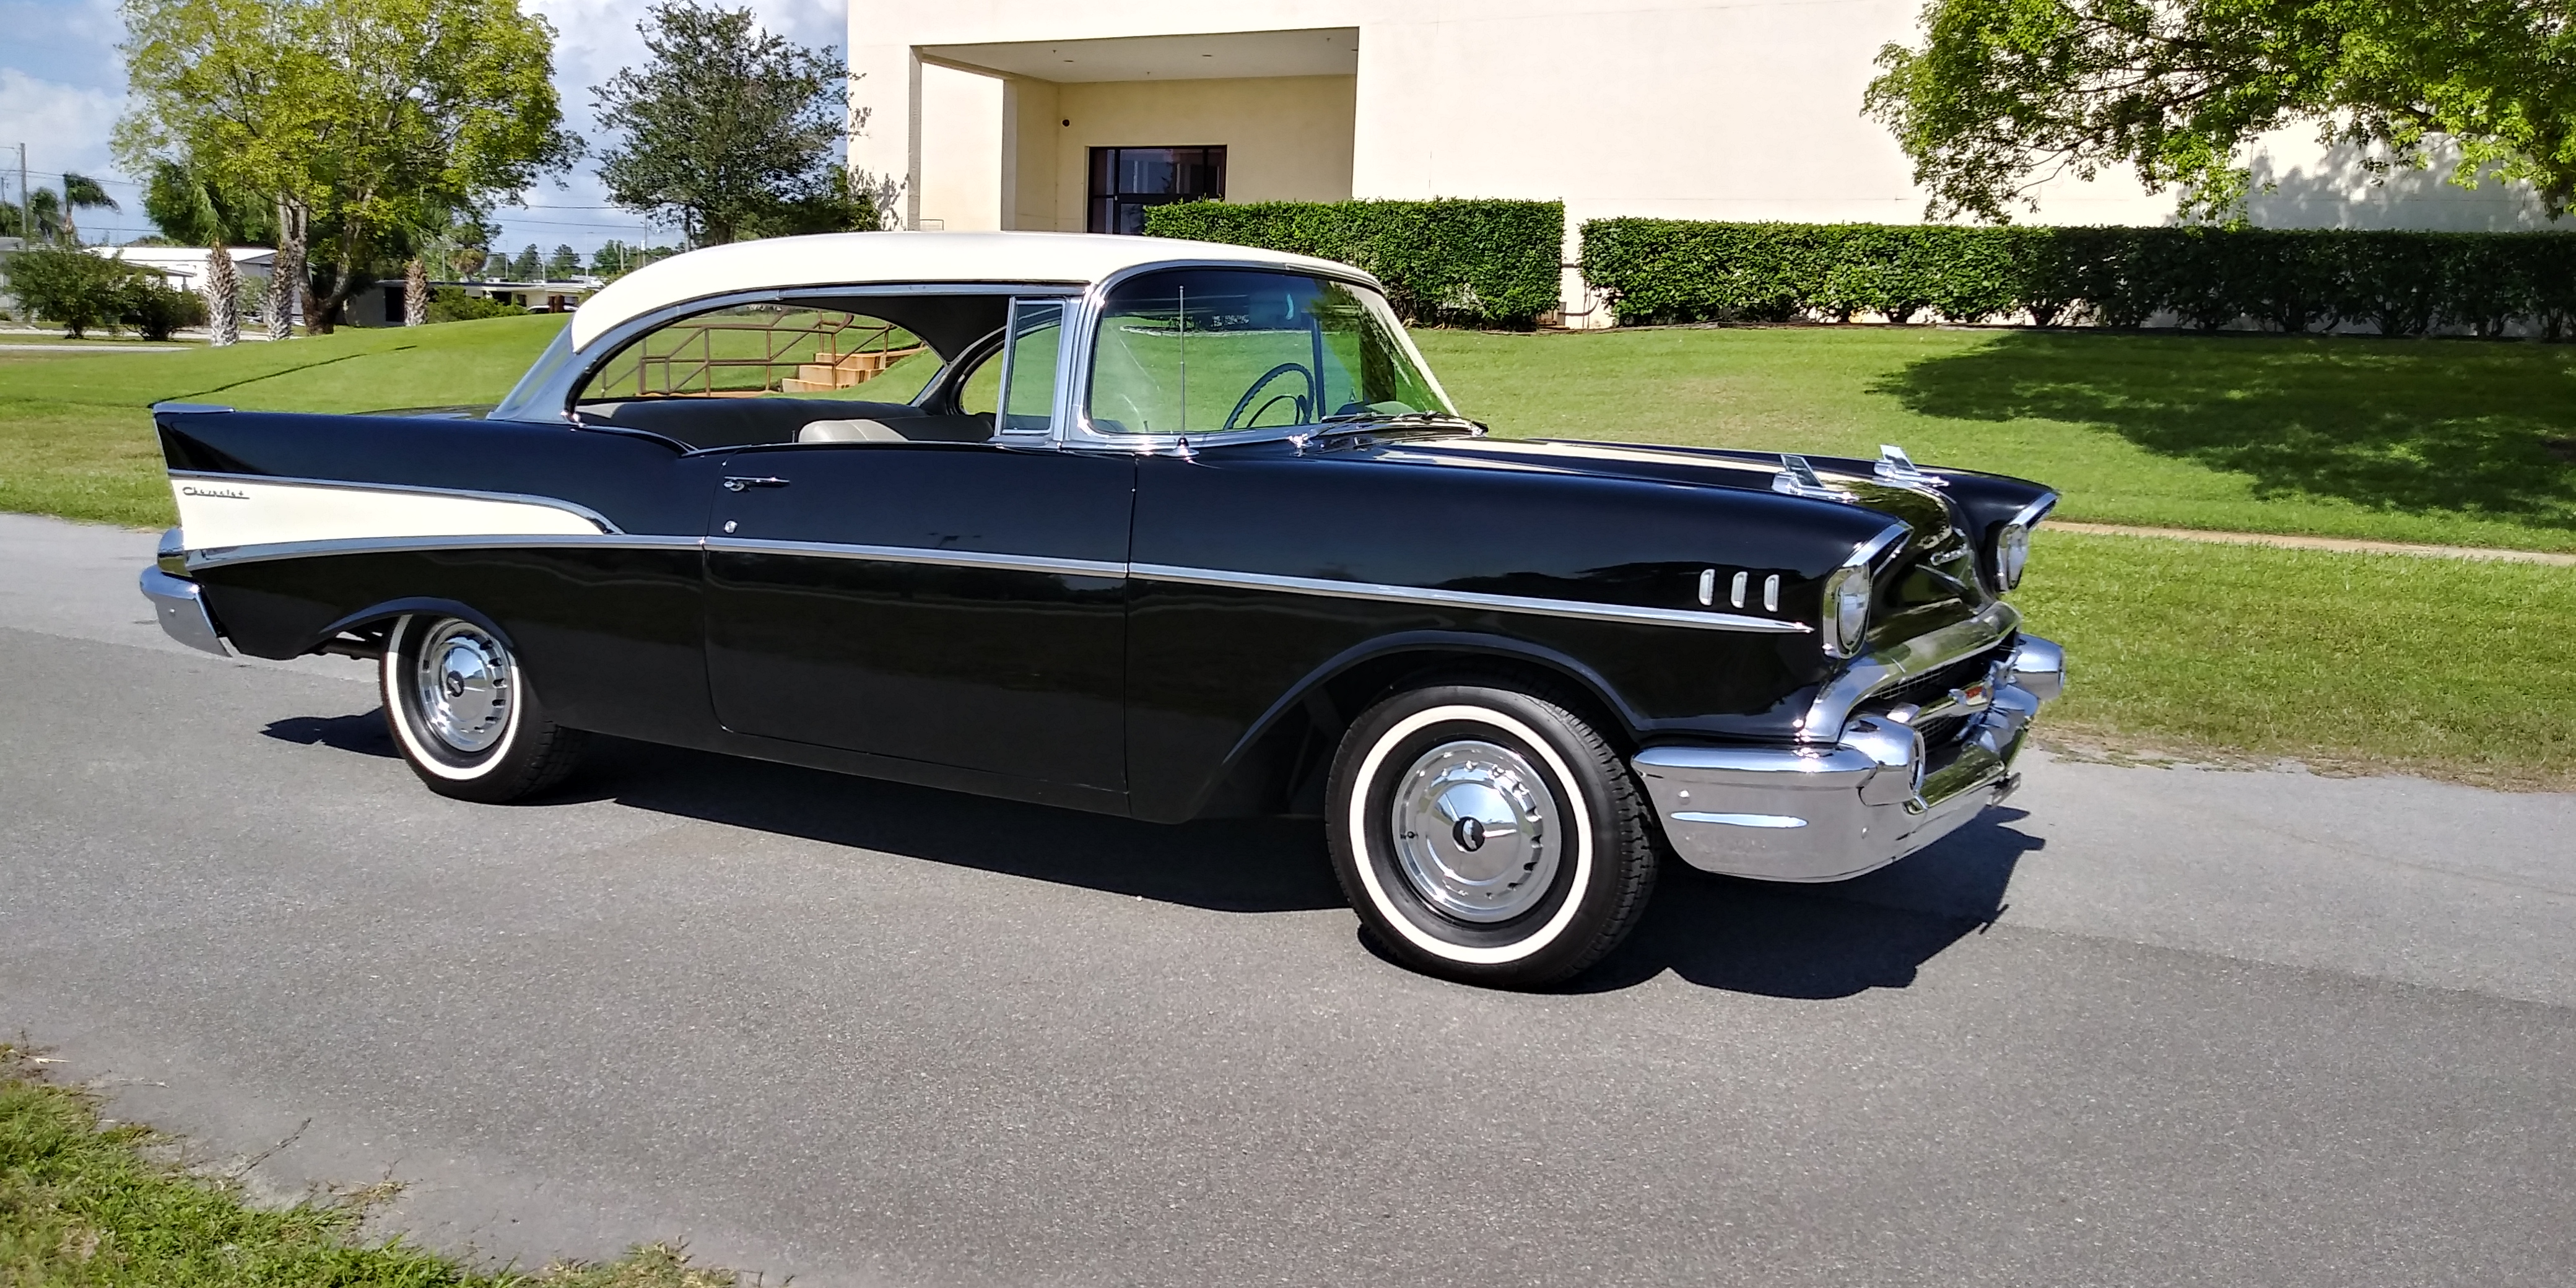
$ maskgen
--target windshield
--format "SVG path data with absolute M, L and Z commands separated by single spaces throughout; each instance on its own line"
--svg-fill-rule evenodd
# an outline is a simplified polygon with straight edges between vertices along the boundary
M 1118 286 L 1107 300 L 1096 336 L 1087 410 L 1093 428 L 1107 434 L 1203 434 L 1309 426 L 1331 421 L 1427 413 L 1456 414 L 1387 304 L 1376 292 L 1338 281 L 1275 272 L 1193 269 L 1147 273 Z

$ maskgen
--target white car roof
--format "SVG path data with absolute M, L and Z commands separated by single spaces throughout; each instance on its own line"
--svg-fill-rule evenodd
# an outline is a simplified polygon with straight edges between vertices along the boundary
M 648 265 L 598 291 L 574 313 L 569 336 L 577 351 L 626 321 L 686 301 L 746 290 L 902 283 L 1005 283 L 1090 284 L 1128 268 L 1176 260 L 1352 274 L 1357 270 L 1331 261 L 1235 245 L 1150 237 L 1039 232 L 875 232 L 814 235 L 732 243 L 686 253 Z

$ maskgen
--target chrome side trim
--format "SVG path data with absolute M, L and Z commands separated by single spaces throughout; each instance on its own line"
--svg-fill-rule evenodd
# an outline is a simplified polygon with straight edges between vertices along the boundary
M 239 564 L 298 558 L 375 553 L 535 547 L 598 549 L 659 549 L 700 547 L 702 538 L 621 534 L 596 536 L 524 534 L 353 538 L 213 548 L 186 552 L 186 566 L 190 571 Z
M 177 401 L 163 401 L 151 404 L 148 410 L 155 414 L 230 413 L 237 409 L 229 405 Z
M 1798 728 L 1802 743 L 1831 744 L 1840 739 L 1853 710 L 1869 696 L 1911 678 L 1995 647 L 2017 630 L 2021 615 L 2009 605 L 1998 600 L 1968 619 L 1865 655 L 1821 688 Z
M 1681 822 L 1767 829 L 1794 829 L 1808 826 L 1807 819 L 1790 816 L 1755 814 L 1718 813 L 1688 811 L 1671 814 L 1672 818 Z
M 1270 590 L 1380 602 L 1438 605 L 1579 619 L 1753 633 L 1807 634 L 1815 628 L 1801 623 L 1733 614 L 1560 600 L 1150 564 L 1136 564 L 1016 554 L 835 543 L 618 534 L 597 536 L 497 535 L 359 538 L 196 550 L 185 555 L 188 570 L 285 559 L 371 553 L 520 548 L 633 549 L 701 548 L 710 553 L 766 554 L 995 569 L 1111 579 L 1135 577 L 1187 584 Z
M 1256 573 L 1203 569 L 1154 564 L 1132 564 L 1129 570 L 1134 577 L 1187 584 L 1280 591 L 1359 600 L 1479 609 L 1581 619 L 1752 633 L 1807 634 L 1815 629 L 1802 623 L 1733 614 L 1594 603 Z
M 775 554 L 852 560 L 998 569 L 1124 580 L 1129 570 L 1125 563 L 1015 554 L 835 543 L 763 540 L 725 537 L 707 540 L 709 553 Z
M 599 512 L 574 502 L 535 494 L 495 492 L 466 489 L 283 476 L 182 470 L 167 471 L 174 482 L 191 479 L 284 486 L 310 487 L 355 492 L 388 492 L 541 506 L 572 514 L 596 525 L 605 534 L 619 534 L 621 529 Z
M 174 641 L 227 659 L 233 655 L 216 628 L 202 598 L 202 588 L 195 583 L 169 574 L 156 567 L 147 567 L 140 574 L 140 591 L 152 603 L 159 624 Z

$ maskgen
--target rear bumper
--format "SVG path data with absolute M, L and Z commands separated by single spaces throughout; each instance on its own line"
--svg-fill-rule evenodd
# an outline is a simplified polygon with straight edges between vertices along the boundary
M 165 633 L 178 642 L 222 657 L 232 656 L 204 603 L 202 589 L 197 583 L 170 574 L 155 566 L 143 570 L 139 584 L 143 595 L 153 604 L 157 618 Z
M 1774 881 L 1819 882 L 1846 879 L 1880 868 L 1939 840 L 2010 794 L 2019 784 L 2012 768 L 2033 716 L 2063 689 L 2063 654 L 2048 641 L 2028 637 L 1992 678 L 1991 699 L 1979 714 L 1933 749 L 1895 713 L 1857 716 L 1834 745 L 1765 747 L 1678 745 L 1648 747 L 1633 759 L 1669 841 L 1686 862 L 1705 871 Z

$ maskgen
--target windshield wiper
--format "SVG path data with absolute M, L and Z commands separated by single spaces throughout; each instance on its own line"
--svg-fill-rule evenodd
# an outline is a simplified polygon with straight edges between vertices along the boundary
M 1483 423 L 1450 412 L 1440 411 L 1417 411 L 1398 413 L 1366 411 L 1338 413 L 1321 418 L 1318 424 L 1331 426 L 1356 427 L 1401 423 L 1444 423 L 1468 426 L 1480 431 L 1488 429 Z

